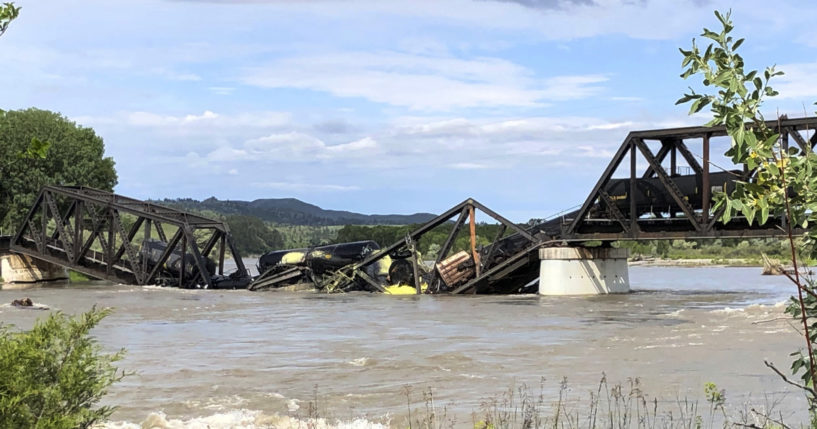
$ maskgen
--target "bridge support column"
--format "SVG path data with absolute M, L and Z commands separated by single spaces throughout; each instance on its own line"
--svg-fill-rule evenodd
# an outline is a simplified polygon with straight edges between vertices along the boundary
M 0 255 L 0 283 L 28 283 L 66 279 L 68 276 L 66 268 L 46 262 L 37 260 L 25 255 L 7 253 Z
M 540 264 L 539 295 L 592 295 L 629 292 L 629 282 L 627 258 L 629 253 L 628 249 L 610 248 L 555 247 L 539 249 Z

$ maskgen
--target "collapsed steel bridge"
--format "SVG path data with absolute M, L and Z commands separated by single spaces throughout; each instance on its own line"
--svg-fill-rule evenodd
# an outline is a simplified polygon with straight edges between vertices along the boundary
M 10 244 L 11 251 L 72 269 L 95 278 L 136 285 L 160 284 L 181 287 L 223 288 L 246 287 L 250 278 L 241 258 L 234 246 L 227 225 L 218 221 L 88 187 L 44 186 Z M 236 263 L 236 271 L 228 276 L 224 275 L 225 252 L 229 249 Z M 215 261 L 210 255 L 216 250 Z
M 784 235 L 783 218 L 770 218 L 765 224 L 749 223 L 744 217 L 734 217 L 727 224 L 720 221 L 724 208 L 712 209 L 714 192 L 732 192 L 737 181 L 751 181 L 757 171 L 741 165 L 732 170 L 710 171 L 710 142 L 712 138 L 728 136 L 724 127 L 686 127 L 629 133 L 598 181 L 579 209 L 523 229 L 472 199 L 467 200 L 408 234 L 406 238 L 341 269 L 327 280 L 316 284 L 318 288 L 331 291 L 366 290 L 384 292 L 389 281 L 376 278 L 370 267 L 388 256 L 397 253 L 407 254 L 413 271 L 410 282 L 416 293 L 504 293 L 523 292 L 538 277 L 539 249 L 558 246 L 579 246 L 589 241 L 601 241 L 607 247 L 612 241 L 646 239 L 760 238 Z M 765 124 L 781 135 L 781 148 L 786 151 L 793 140 L 801 155 L 811 151 L 817 143 L 817 117 L 791 119 L 783 118 Z M 431 268 L 423 272 L 414 243 L 430 230 L 453 219 L 459 212 L 460 216 Z M 476 207 L 502 224 L 502 230 L 487 247 L 476 249 L 473 244 L 473 214 Z M 466 213 L 470 214 L 472 241 L 471 254 L 448 257 L 450 248 L 465 220 Z M 284 277 L 262 276 L 263 282 L 253 284 L 259 289 L 278 287 L 298 278 L 299 266 L 288 268 Z M 614 177 L 628 155 L 630 163 L 625 177 Z M 504 237 L 506 229 L 514 233 Z
M 263 273 L 248 286 L 252 290 L 272 289 L 308 280 L 317 288 L 328 291 L 362 290 L 387 292 L 397 265 L 400 281 L 414 288 L 415 293 L 510 293 L 527 291 L 538 276 L 539 249 L 556 246 L 579 246 L 589 241 L 601 241 L 603 246 L 618 240 L 653 239 L 689 239 L 735 237 L 770 237 L 783 235 L 783 218 L 770 218 L 763 226 L 738 217 L 725 224 L 720 220 L 724 209 L 712 210 L 713 194 L 733 190 L 737 181 L 752 181 L 756 171 L 742 165 L 730 170 L 711 172 L 710 139 L 727 136 L 725 127 L 689 127 L 630 132 L 579 209 L 523 229 L 472 198 L 464 201 L 385 248 L 361 255 L 356 262 L 319 274 L 307 263 L 282 261 L 277 266 Z M 48 186 L 43 189 L 10 246 L 12 251 L 70 268 L 97 278 L 140 285 L 158 283 L 181 287 L 245 287 L 251 282 L 225 223 L 90 188 Z M 783 151 L 792 144 L 803 154 L 811 151 L 817 143 L 817 117 L 769 121 L 766 125 L 780 133 Z M 431 268 L 422 263 L 416 244 L 428 232 L 453 220 L 453 227 Z M 475 212 L 479 210 L 502 225 L 490 244 L 477 249 L 474 236 Z M 471 252 L 449 253 L 467 219 L 470 225 Z M 225 249 L 230 249 L 238 268 L 231 276 L 224 276 Z M 619 171 L 629 156 L 629 166 L 624 177 L 614 177 Z M 385 274 L 372 268 L 385 263 L 389 263 Z M 126 226 L 122 214 L 128 214 L 133 222 Z M 218 245 L 216 262 L 209 256 Z
M 276 288 L 304 281 L 304 277 L 315 283 L 315 287 L 328 291 L 342 291 L 363 290 L 389 293 L 388 286 L 402 283 L 413 287 L 416 293 L 511 293 L 520 292 L 529 281 L 538 277 L 538 268 L 535 250 L 541 246 L 542 242 L 524 229 L 473 199 L 468 199 L 411 232 L 404 239 L 364 256 L 361 261 L 346 266 L 321 278 L 316 278 L 311 272 L 311 267 L 298 264 L 276 267 L 260 275 L 250 287 L 251 291 Z M 446 223 L 453 221 L 456 216 L 456 221 L 438 253 L 431 270 L 421 261 L 417 243 L 425 234 Z M 475 245 L 475 221 L 477 210 L 498 222 L 501 226 L 490 245 L 478 250 Z M 461 252 L 449 258 L 452 247 L 467 219 L 470 225 L 471 253 Z M 374 267 L 384 260 L 389 260 L 388 274 L 380 275 Z M 503 239 L 506 231 L 514 231 L 514 236 Z

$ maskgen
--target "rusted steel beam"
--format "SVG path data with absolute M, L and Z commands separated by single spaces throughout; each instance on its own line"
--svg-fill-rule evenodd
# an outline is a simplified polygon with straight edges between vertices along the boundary
M 681 154 L 695 173 L 696 174 L 701 175 L 703 170 L 700 164 L 692 153 L 683 141 L 680 140 L 675 143 L 677 149 Z
M 182 228 L 186 237 L 188 237 L 188 241 L 198 270 L 198 274 L 203 278 L 206 283 L 208 288 L 213 288 L 214 284 L 212 278 L 207 270 L 204 262 L 205 258 L 201 254 L 192 229 L 185 224 Z
M 702 211 L 701 223 L 707 224 L 709 220 L 710 198 L 710 194 L 711 190 L 710 185 L 710 134 L 705 134 L 703 138 L 702 150 L 703 152 L 702 179 L 701 205 Z
M 500 230 L 497 233 L 492 242 L 486 257 L 483 263 L 482 269 L 485 270 L 491 268 L 491 264 L 495 253 L 498 241 L 500 240 L 505 233 L 507 229 L 507 225 L 501 224 Z
M 674 153 L 673 147 L 672 143 L 670 143 L 665 139 L 660 141 L 662 145 L 655 157 L 659 164 L 663 162 L 669 153 Z M 643 179 L 652 177 L 655 175 L 654 171 L 651 166 L 648 166 L 647 169 L 641 177 Z M 672 174 L 674 174 L 674 168 L 671 168 Z
M 691 138 L 702 138 L 704 134 L 708 133 L 713 137 L 719 137 L 728 135 L 724 126 L 695 126 L 693 127 L 683 127 L 651 130 L 635 131 L 630 133 L 633 137 L 637 137 L 645 139 L 659 139 L 663 137 L 672 137 L 684 139 Z M 791 127 L 800 130 L 804 130 L 808 129 L 813 130 L 817 127 L 817 117 L 807 117 L 791 119 L 771 120 L 764 122 L 769 129 L 777 130 L 783 127 Z M 750 122 L 746 125 L 753 125 Z
M 62 217 L 54 200 L 51 192 L 47 192 L 44 196 L 47 207 L 51 213 L 51 217 L 55 223 L 55 228 L 59 235 L 59 239 L 62 243 L 69 260 L 74 261 L 73 252 L 73 243 L 71 240 L 72 234 L 69 235 L 66 231 L 66 228 L 62 221 Z
M 614 173 L 619 166 L 627 152 L 630 150 L 631 133 L 625 140 L 605 170 L 600 178 L 592 189 L 589 195 L 577 213 L 575 217 L 563 233 L 563 235 L 571 236 L 576 233 L 578 225 L 582 222 L 590 209 L 598 198 L 598 191 L 603 188 L 612 177 Z
M 659 179 L 664 186 L 667 192 L 679 206 L 685 214 L 689 223 L 693 226 L 696 231 L 701 231 L 702 227 L 696 218 L 694 211 L 687 201 L 684 199 L 683 194 L 668 175 L 662 166 L 657 163 L 650 150 L 642 140 L 638 139 L 634 139 L 635 143 L 648 163 L 652 165 Z
M 537 239 L 528 232 L 509 220 L 495 212 L 489 208 L 475 200 L 472 199 L 471 202 L 472 205 L 481 211 L 499 222 L 509 227 L 530 241 L 534 241 Z
M 429 287 L 434 289 L 434 292 L 438 292 L 440 288 L 439 280 L 440 280 L 437 268 L 438 264 L 447 257 L 454 242 L 467 216 L 468 211 L 468 207 L 463 207 L 457 220 L 452 228 L 451 232 L 446 239 L 437 256 L 434 262 L 431 279 L 429 283 Z
M 636 172 L 637 164 L 636 140 L 631 140 L 630 155 L 630 171 L 628 199 L 629 201 L 630 230 L 635 231 L 637 227 L 637 223 L 639 216 L 637 209 L 636 195 L 637 189 L 637 176 Z M 599 189 L 599 196 L 604 189 Z M 653 167 L 652 163 L 649 167 Z
M 602 200 L 606 204 L 608 209 L 613 217 L 621 226 L 625 234 L 630 235 L 631 231 L 631 225 L 637 227 L 637 221 L 628 221 L 621 212 L 616 205 L 608 193 L 603 190 L 599 190 L 599 195 Z M 632 206 L 630 210 L 633 210 Z
M 804 137 L 800 133 L 800 132 L 791 128 L 785 128 L 786 133 L 787 137 L 789 134 L 795 141 L 801 150 L 801 154 L 804 154 L 810 151 L 812 145 L 806 141 Z

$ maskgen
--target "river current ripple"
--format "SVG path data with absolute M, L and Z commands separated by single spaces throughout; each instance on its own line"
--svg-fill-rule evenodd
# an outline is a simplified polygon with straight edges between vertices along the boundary
M 786 370 L 790 354 L 802 344 L 783 312 L 784 303 L 795 290 L 784 277 L 761 276 L 759 268 L 698 268 L 630 267 L 632 294 L 588 297 L 493 296 L 387 296 L 363 293 L 329 295 L 305 293 L 189 290 L 121 285 L 100 282 L 13 287 L 0 290 L 0 322 L 26 329 L 45 312 L 15 309 L 7 303 L 26 296 L 55 310 L 78 314 L 94 305 L 116 309 L 94 332 L 106 350 L 128 349 L 121 368 L 137 372 L 112 388 L 105 401 L 120 407 L 107 427 L 128 428 L 154 424 L 158 427 L 264 427 L 278 424 L 269 419 L 305 416 L 308 402 L 317 399 L 320 413 L 356 426 L 377 427 L 377 422 L 397 422 L 406 411 L 406 388 L 419 403 L 422 390 L 433 389 L 436 403 L 445 405 L 463 426 L 472 426 L 470 415 L 487 399 L 522 383 L 539 388 L 542 379 L 546 395 L 558 396 L 560 382 L 567 376 L 570 400 L 585 399 L 604 373 L 612 383 L 639 376 L 646 394 L 670 402 L 682 397 L 701 399 L 704 383 L 712 381 L 725 390 L 732 406 L 771 397 L 781 400 L 778 410 L 795 419 L 803 404 L 802 395 L 791 389 L 762 364 L 766 358 Z

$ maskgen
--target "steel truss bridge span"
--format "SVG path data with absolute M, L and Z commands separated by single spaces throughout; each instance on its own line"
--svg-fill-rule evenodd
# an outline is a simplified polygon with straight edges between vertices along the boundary
M 88 187 L 44 186 L 10 244 L 11 251 L 72 269 L 95 278 L 136 285 L 160 284 L 181 287 L 221 288 L 246 287 L 250 278 L 234 245 L 227 225 L 222 222 Z M 224 276 L 224 262 L 227 249 L 234 258 L 237 270 L 229 276 Z
M 732 192 L 736 181 L 752 181 L 757 171 L 742 165 L 730 169 L 711 172 L 710 139 L 727 136 L 725 127 L 686 127 L 682 128 L 630 132 L 582 205 L 580 209 L 545 223 L 537 230 L 552 239 L 579 241 L 585 240 L 682 239 L 731 237 L 762 237 L 783 235 L 783 219 L 771 218 L 762 226 L 756 222 L 750 225 L 744 217 L 737 217 L 725 224 L 721 220 L 724 209 L 712 210 L 713 196 L 715 192 Z M 817 117 L 790 119 L 784 117 L 777 121 L 768 121 L 766 125 L 780 134 L 782 148 L 797 147 L 801 155 L 811 151 L 817 142 Z M 624 178 L 614 178 L 614 174 L 624 166 L 628 173 Z M 684 162 L 689 173 L 682 175 L 679 161 Z

